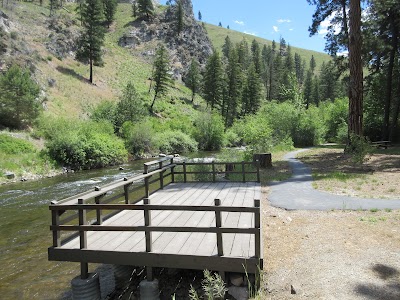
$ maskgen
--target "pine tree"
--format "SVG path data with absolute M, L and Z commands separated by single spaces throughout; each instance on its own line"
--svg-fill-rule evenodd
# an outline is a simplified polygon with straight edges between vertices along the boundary
M 153 0 L 137 0 L 137 7 L 139 16 L 143 18 L 149 19 L 154 16 L 155 10 L 154 12 L 154 7 L 152 1 Z
M 221 27 L 222 27 L 222 23 L 220 21 L 218 26 Z
M 304 85 L 304 99 L 306 103 L 306 109 L 308 109 L 310 104 L 312 101 L 313 82 L 313 77 L 311 69 L 309 69 L 307 73 L 306 78 Z
M 227 59 L 228 57 L 230 52 L 233 48 L 233 45 L 229 36 L 226 36 L 224 45 L 222 47 L 222 52 Z
M 177 21 L 176 27 L 177 25 L 177 32 L 178 36 L 182 31 L 184 26 L 184 14 L 183 7 L 181 1 L 182 0 L 178 0 L 177 5 L 177 13 L 176 17 Z
M 224 84 L 224 74 L 221 59 L 219 53 L 215 50 L 214 53 L 209 57 L 207 61 L 204 79 L 204 98 L 209 106 L 211 106 L 211 109 L 217 108 L 221 108 L 223 106 Z
M 59 9 L 60 5 L 60 1 L 58 0 L 49 0 L 49 7 L 50 13 L 50 17 L 54 15 L 56 10 Z
M 26 125 L 30 125 L 39 114 L 40 110 L 40 104 L 36 99 L 39 95 L 39 86 L 31 79 L 30 72 L 15 65 L 13 65 L 4 75 L 0 75 L 0 124 L 13 129 L 23 129 Z
M 103 0 L 104 10 L 105 17 L 108 28 L 109 28 L 112 22 L 114 21 L 116 9 L 117 9 L 117 0 Z
M 135 19 L 137 16 L 137 5 L 136 1 L 133 1 L 132 4 L 132 14 Z
M 311 100 L 312 98 L 314 102 L 317 107 L 319 106 L 320 100 L 320 82 L 318 77 L 316 76 L 315 75 L 312 81 L 312 89 Z
M 252 61 L 247 72 L 247 78 L 245 86 L 243 91 L 242 102 L 242 115 L 253 114 L 257 112 L 260 106 L 262 95 L 262 85 L 258 73 L 256 72 L 256 68 L 253 62 Z
M 240 43 L 236 45 L 236 49 L 238 57 L 238 61 L 241 66 L 242 71 L 243 70 L 247 70 L 248 67 L 251 59 L 250 56 L 249 47 L 247 41 L 243 38 L 241 42 Z
M 258 75 L 260 76 L 262 72 L 261 59 L 261 51 L 259 43 L 254 39 L 253 39 L 251 47 L 252 57 L 255 69 Z
M 90 82 L 93 83 L 93 65 L 98 66 L 103 65 L 102 57 L 102 53 L 101 49 L 104 42 L 104 29 L 102 25 L 103 20 L 103 16 L 102 4 L 100 0 L 86 0 L 82 5 L 82 9 L 81 13 L 83 24 L 83 31 L 77 43 L 78 45 L 78 49 L 76 53 L 76 58 L 80 61 L 90 64 Z
M 301 56 L 299 54 L 295 53 L 294 61 L 295 65 L 295 69 L 296 77 L 299 83 L 303 84 L 304 72 L 304 68 Z
M 202 15 L 200 11 L 198 13 L 198 18 L 200 22 L 202 19 Z
M 313 54 L 310 61 L 310 69 L 313 74 L 314 72 L 314 71 L 316 67 L 316 62 Z
M 157 49 L 153 68 L 154 69 L 153 76 L 154 85 L 153 87 L 155 94 L 152 103 L 150 107 L 150 111 L 153 112 L 153 107 L 158 96 L 163 95 L 167 92 L 172 82 L 172 79 L 170 73 L 170 66 L 168 54 L 167 49 L 162 45 Z
M 200 89 L 201 76 L 199 68 L 199 64 L 197 60 L 193 58 L 189 69 L 187 81 L 187 85 L 190 89 L 192 92 L 192 103 L 194 100 L 194 98 L 197 93 L 199 93 Z

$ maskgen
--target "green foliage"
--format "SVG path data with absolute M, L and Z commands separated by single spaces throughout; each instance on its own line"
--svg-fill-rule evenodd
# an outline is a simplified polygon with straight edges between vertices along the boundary
M 197 151 L 197 142 L 192 138 L 188 135 L 180 131 L 174 131 L 168 130 L 170 131 L 166 131 L 158 133 L 154 136 L 155 144 L 156 147 L 160 152 L 168 154 L 181 153 L 185 153 Z
M 121 132 L 122 130 L 122 135 L 125 141 L 125 144 L 129 152 L 137 157 L 141 157 L 147 153 L 151 153 L 154 148 L 155 148 L 154 131 L 149 120 L 145 120 L 145 121 L 135 124 L 131 122 L 126 122 L 122 125 Z
M 325 133 L 325 128 L 323 120 L 320 116 L 320 112 L 318 108 L 314 107 L 311 107 L 307 110 L 303 110 L 299 115 L 298 123 L 294 131 L 293 141 L 296 146 L 311 146 L 320 144 L 324 141 Z
M 108 26 L 109 27 L 112 22 L 113 22 L 115 18 L 115 14 L 117 7 L 117 0 L 103 0 L 104 12 L 105 19 Z
M 186 84 L 192 92 L 192 103 L 194 100 L 194 98 L 197 93 L 199 93 L 201 86 L 201 81 L 202 77 L 200 73 L 199 65 L 198 61 L 194 58 L 193 58 L 189 69 L 187 78 L 186 83 Z
M 61 164 L 76 169 L 88 169 L 99 168 L 124 162 L 127 157 L 127 153 L 124 147 L 123 141 L 114 136 L 113 126 L 107 122 L 96 122 L 92 121 L 88 122 L 76 120 L 56 119 L 50 119 L 52 120 L 42 121 L 41 127 L 43 135 L 48 138 L 46 145 L 49 156 Z
M 137 0 L 137 7 L 138 13 L 140 17 L 150 19 L 154 14 L 155 13 L 154 8 L 152 1 L 153 0 Z
M 92 109 L 90 113 L 90 118 L 94 121 L 99 122 L 103 121 L 107 121 L 114 125 L 115 127 L 116 111 L 117 106 L 115 102 L 107 100 L 103 100 L 105 101 L 100 102 L 97 106 Z
M 223 146 L 224 138 L 224 126 L 222 118 L 215 113 L 207 112 L 202 114 L 201 114 L 195 119 L 194 124 L 194 130 L 193 134 L 195 139 L 198 143 L 200 149 L 209 151 L 214 150 L 219 150 Z
M 153 88 L 155 93 L 154 96 L 153 101 L 150 107 L 150 111 L 153 112 L 153 107 L 158 96 L 166 94 L 172 82 L 171 74 L 169 73 L 170 69 L 170 65 L 169 61 L 168 52 L 164 45 L 161 44 L 157 50 L 155 60 L 153 66 L 154 71 L 153 74 L 153 78 L 154 84 Z
M 204 278 L 202 282 L 202 288 L 204 292 L 205 296 L 204 294 L 205 299 L 211 300 L 218 299 L 224 299 L 225 294 L 227 290 L 224 282 L 219 274 L 215 273 L 214 274 L 207 270 L 204 270 Z M 189 297 L 191 300 L 195 300 L 200 299 L 193 287 L 192 286 L 189 292 Z
M 204 99 L 206 100 L 207 104 L 212 109 L 217 108 L 221 108 L 224 94 L 224 73 L 221 59 L 218 51 L 214 51 L 214 53 L 208 58 L 205 69 L 204 82 Z
M 144 104 L 143 100 L 137 92 L 133 84 L 134 83 L 128 83 L 119 101 L 116 106 L 115 113 L 115 121 L 114 123 L 116 127 L 117 132 L 122 125 L 122 124 L 128 121 L 134 122 L 134 123 L 139 121 L 148 114 Z
M 14 64 L 4 75 L 0 76 L 0 124 L 7 127 L 20 129 L 31 124 L 39 115 L 41 106 L 37 99 L 39 95 L 39 86 L 30 78 L 30 72 L 26 69 L 22 69 Z
M 350 136 L 350 140 L 345 150 L 346 153 L 351 155 L 352 159 L 355 164 L 362 164 L 368 160 L 368 155 L 372 152 L 372 148 L 370 144 L 370 141 L 364 137 L 356 135 L 357 134 L 351 134 Z
M 29 142 L 18 138 L 15 138 L 6 134 L 0 134 L 0 152 L 7 154 L 21 154 L 26 153 L 35 152 L 36 150 L 33 145 Z
M 105 31 L 102 25 L 104 16 L 103 11 L 103 6 L 100 0 L 86 0 L 81 4 L 80 13 L 82 20 L 83 30 L 77 42 L 77 47 L 76 58 L 83 63 L 89 63 L 90 67 L 90 77 L 89 79 L 92 84 L 93 81 L 93 73 L 92 71 L 93 65 L 99 66 L 103 65 L 102 54 L 102 47 L 104 43 Z
M 177 25 L 176 23 L 177 28 L 177 32 L 178 36 L 182 31 L 184 26 L 184 15 L 183 8 L 182 4 L 180 0 L 177 0 L 177 17 L 176 15 L 177 21 Z
M 343 142 L 342 137 L 342 133 L 343 127 L 346 127 L 346 140 L 347 138 L 347 130 L 348 108 L 348 99 L 344 98 L 339 98 L 332 102 L 327 102 L 322 104 L 321 108 L 325 117 L 325 122 L 327 130 L 326 134 L 326 138 L 328 141 Z

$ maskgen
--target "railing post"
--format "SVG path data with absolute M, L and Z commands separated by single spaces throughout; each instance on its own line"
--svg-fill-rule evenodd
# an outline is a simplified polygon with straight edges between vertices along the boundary
M 162 171 L 159 176 L 160 176 L 160 189 L 163 189 L 164 187 L 164 179 L 163 181 L 164 177 L 164 172 Z M 162 162 L 159 162 L 159 169 L 162 169 L 163 165 L 162 167 Z
M 101 225 L 103 220 L 102 217 L 102 210 L 100 209 L 96 209 L 96 214 L 97 224 L 100 225 Z M 100 202 L 101 198 L 105 195 L 102 195 L 95 197 L 95 202 L 96 204 L 100 204 Z
M 184 160 L 183 165 L 183 171 L 184 175 L 183 173 L 184 177 L 184 183 L 188 182 L 187 181 L 186 167 L 186 163 Z
M 146 248 L 146 252 L 152 252 L 152 232 L 149 231 L 145 231 Z M 144 212 L 144 220 L 145 226 L 151 226 L 151 212 L 149 207 L 145 207 Z M 150 202 L 149 198 L 145 198 L 143 201 L 145 206 L 151 205 L 150 204 Z
M 53 233 L 52 231 L 53 237 L 53 247 L 59 247 L 61 246 L 60 231 L 57 229 L 53 229 Z M 53 210 L 52 213 L 52 225 L 55 226 L 59 226 L 60 224 L 60 218 L 59 211 Z
M 171 170 L 171 182 L 173 183 L 175 182 L 174 169 L 176 167 L 172 167 Z M 173 162 L 173 158 L 170 159 L 170 163 L 171 165 L 175 162 Z
M 214 184 L 216 180 L 215 166 L 215 163 L 216 162 L 212 161 L 212 165 L 213 179 Z
M 125 186 L 124 184 L 124 192 L 125 204 L 129 204 L 129 188 L 130 184 L 126 184 Z M 128 178 L 124 178 L 124 181 L 128 181 Z
M 258 160 L 256 160 L 257 174 L 257 182 L 260 182 L 260 161 Z
M 87 248 L 87 232 L 83 230 L 79 230 L 80 242 L 80 249 L 84 249 Z M 83 207 L 79 209 L 78 213 L 79 217 L 79 225 L 81 226 L 86 225 L 86 212 Z M 86 262 L 81 262 L 81 279 L 87 279 L 88 277 L 88 263 Z M 78 199 L 78 203 L 79 205 L 83 205 L 84 204 L 84 200 L 82 199 Z
M 256 258 L 260 258 L 261 245 L 260 228 L 261 227 L 260 220 L 260 201 L 259 199 L 255 199 L 254 202 L 254 206 L 259 209 L 257 209 L 257 212 L 255 212 L 255 228 L 258 229 L 256 233 L 255 234 L 255 254 Z
M 147 177 L 144 179 L 145 183 L 145 194 L 144 198 L 148 198 L 150 194 L 149 189 L 149 177 Z M 148 166 L 146 165 L 144 165 L 144 174 L 148 174 Z
M 217 210 L 215 212 L 216 223 L 217 233 L 217 246 L 218 256 L 223 256 L 223 244 L 222 233 L 217 229 L 222 227 L 222 224 L 221 211 Z M 215 202 L 215 206 L 218 207 L 221 205 L 221 200 L 219 199 L 215 199 L 214 202 Z
M 242 171 L 243 183 L 247 182 L 246 181 L 245 174 L 245 163 L 246 162 L 242 161 Z

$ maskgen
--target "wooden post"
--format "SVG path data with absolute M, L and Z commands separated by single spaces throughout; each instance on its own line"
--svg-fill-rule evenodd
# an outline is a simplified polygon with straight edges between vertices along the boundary
M 171 170 L 171 182 L 174 183 L 175 181 L 174 172 L 174 168 L 176 167 L 172 167 Z M 172 166 L 173 162 L 173 158 L 170 159 L 170 163 Z
M 222 234 L 221 232 L 217 232 L 217 246 L 218 256 L 223 256 L 223 243 Z M 215 214 L 216 222 L 216 226 L 217 228 L 221 228 L 222 224 L 221 211 L 217 211 L 216 209 Z M 221 200 L 219 199 L 215 199 L 214 202 L 215 202 L 215 206 L 217 206 L 217 207 L 221 205 Z
M 102 210 L 100 209 L 96 209 L 96 213 L 97 225 L 101 225 L 103 220 L 102 219 Z M 100 204 L 100 199 L 105 195 L 101 195 L 96 197 L 95 198 L 95 202 L 96 204 Z
M 255 199 L 254 202 L 254 206 L 259 209 L 255 213 L 255 228 L 258 229 L 255 235 L 255 256 L 258 258 L 260 258 L 261 245 L 260 227 L 260 201 L 259 199 Z
M 153 279 L 153 268 L 148 266 L 146 268 L 146 273 L 147 273 L 146 277 L 147 281 L 153 281 L 154 277 Z
M 259 160 L 256 161 L 257 175 L 257 182 L 260 182 L 260 164 Z
M 146 252 L 152 252 L 152 232 L 148 231 L 145 232 L 146 248 Z M 144 211 L 144 220 L 145 226 L 150 226 L 151 224 L 151 212 L 149 209 L 145 208 Z M 150 204 L 150 202 L 148 198 L 145 198 L 143 201 L 146 206 Z
M 186 162 L 183 162 L 183 167 L 184 179 L 184 183 L 188 182 L 187 181 L 186 166 Z
M 160 189 L 163 189 L 164 187 L 164 181 L 163 183 L 164 176 L 164 172 L 160 172 Z M 162 169 L 162 162 L 159 162 L 159 169 Z
M 214 184 L 216 181 L 215 165 L 215 163 L 216 162 L 212 161 L 212 165 L 213 179 Z
M 149 177 L 147 177 L 144 179 L 145 183 L 145 196 L 143 197 L 148 198 L 150 194 L 149 187 Z
M 80 239 L 80 249 L 84 249 L 87 248 L 87 232 L 80 229 L 79 233 Z M 79 213 L 78 211 L 79 219 L 79 225 L 82 226 L 82 225 L 86 225 L 86 210 L 83 209 L 85 208 L 79 208 Z M 81 279 L 87 279 L 88 277 L 88 263 L 86 262 L 81 262 Z M 84 200 L 82 199 L 78 199 L 78 203 L 79 205 L 83 205 L 84 204 Z
M 60 231 L 56 229 L 53 229 L 53 247 L 59 247 L 61 246 Z M 60 216 L 58 211 L 53 210 L 52 213 L 52 225 L 55 226 L 56 226 L 60 225 Z
M 245 172 L 245 163 L 246 162 L 242 161 L 242 171 L 243 183 L 247 182 L 246 181 Z
M 126 184 L 125 186 L 124 184 L 124 190 L 125 204 L 129 204 L 129 188 L 130 184 Z M 129 179 L 125 178 L 124 177 L 124 181 L 126 181 Z

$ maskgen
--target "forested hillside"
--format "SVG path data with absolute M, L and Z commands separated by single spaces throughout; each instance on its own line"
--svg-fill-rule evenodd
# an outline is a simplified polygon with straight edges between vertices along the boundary
M 291 47 L 289 41 L 268 41 L 194 20 L 191 0 L 169 1 L 168 6 L 157 6 L 151 1 L 135 1 L 131 4 L 113 1 L 87 0 L 75 3 L 53 1 L 3 2 L 0 17 L 0 87 L 1 91 L 0 126 L 8 130 L 29 130 L 31 139 L 36 139 L 41 147 L 35 154 L 49 166 L 61 165 L 76 169 L 100 167 L 125 161 L 129 157 L 140 157 L 161 152 L 178 153 L 197 149 L 215 150 L 225 146 L 247 145 L 246 158 L 256 151 L 268 151 L 273 148 L 314 145 L 324 141 L 346 142 L 347 138 L 348 105 L 347 94 L 349 84 L 347 58 L 335 56 L 338 50 L 346 50 L 346 31 L 327 39 L 334 59 L 324 54 Z M 373 3 L 364 47 L 366 65 L 371 69 L 365 96 L 365 131 L 371 139 L 396 137 L 399 105 L 397 83 L 398 42 L 394 39 L 397 27 L 386 24 L 380 16 L 386 12 L 385 8 Z M 1 168 L 1 172 L 14 171 L 24 164 L 17 160 Z M 380 22 L 387 27 L 385 35 L 380 36 L 374 33 Z M 310 20 L 311 29 L 318 27 L 319 20 Z M 7 161 L 12 162 L 12 153 L 5 156 Z M 389 48 L 374 45 L 393 45 Z M 316 6 L 321 10 L 329 7 Z M 16 84 L 20 89 L 17 95 Z

